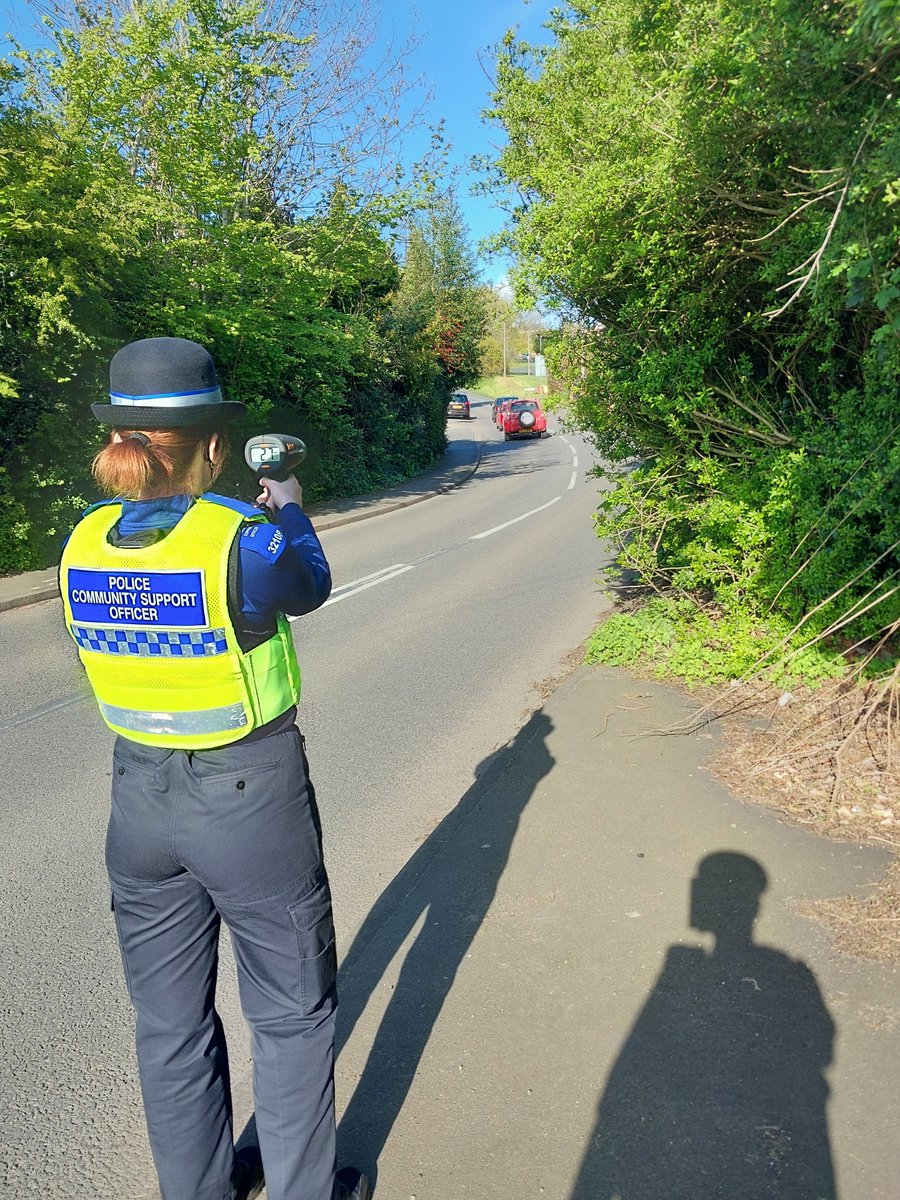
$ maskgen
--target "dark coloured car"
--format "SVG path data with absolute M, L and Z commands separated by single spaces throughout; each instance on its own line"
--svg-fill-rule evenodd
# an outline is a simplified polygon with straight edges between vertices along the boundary
M 497 427 L 502 430 L 503 426 L 503 420 L 505 415 L 512 405 L 517 402 L 517 398 L 509 397 L 503 397 L 497 410 L 496 421 Z
M 465 393 L 452 393 L 447 408 L 447 416 L 456 418 L 467 419 L 471 419 L 471 412 L 469 399 Z
M 493 400 L 492 407 L 491 417 L 496 425 L 498 422 L 498 414 L 500 406 L 504 401 L 512 401 L 518 398 L 514 396 L 502 396 Z

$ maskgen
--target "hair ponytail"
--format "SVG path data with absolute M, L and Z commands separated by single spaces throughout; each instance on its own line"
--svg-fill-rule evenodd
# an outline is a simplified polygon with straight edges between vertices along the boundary
M 218 461 L 213 468 L 213 480 L 217 477 L 224 459 L 225 445 L 223 435 L 215 430 L 193 426 L 147 432 L 122 429 L 114 430 L 110 441 L 95 457 L 92 464 L 92 472 L 98 485 L 106 494 L 133 499 L 160 497 L 195 490 L 191 475 L 199 448 L 205 455 L 210 436 L 218 432 L 220 451 Z

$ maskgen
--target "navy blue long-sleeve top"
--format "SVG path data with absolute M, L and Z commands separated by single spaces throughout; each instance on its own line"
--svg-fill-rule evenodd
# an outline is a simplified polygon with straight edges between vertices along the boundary
M 240 534 L 240 572 L 241 610 L 250 626 L 270 623 L 275 614 L 300 615 L 313 611 L 326 601 L 331 591 L 331 574 L 322 546 L 308 517 L 297 504 L 289 503 L 278 511 L 275 525 L 256 522 L 245 527 Z M 116 526 L 116 540 L 120 545 L 158 539 L 170 531 L 193 504 L 194 498 L 188 494 L 136 501 L 122 500 L 122 516 Z M 231 507 L 246 508 L 248 514 L 256 512 L 252 507 L 226 500 Z

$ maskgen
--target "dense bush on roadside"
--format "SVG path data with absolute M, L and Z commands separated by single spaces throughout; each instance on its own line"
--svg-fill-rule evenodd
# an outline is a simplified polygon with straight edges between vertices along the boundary
M 510 37 L 501 56 L 494 113 L 510 137 L 495 169 L 518 197 L 505 241 L 517 256 L 519 285 L 551 299 L 567 321 L 567 336 L 551 349 L 554 371 L 574 419 L 612 461 L 639 460 L 605 499 L 597 531 L 622 543 L 622 561 L 653 585 L 709 601 L 744 629 L 800 625 L 800 641 L 815 633 L 887 646 L 900 627 L 900 77 L 900 6 L 896 0 L 676 0 L 575 0 L 554 13 L 551 46 L 530 49 Z M 738 655 L 730 670 L 744 670 L 747 655 Z
M 138 0 L 128 5 L 86 0 L 74 9 L 56 8 L 45 49 L 9 52 L 0 69 L 0 572 L 40 567 L 56 561 L 60 540 L 95 491 L 87 470 L 102 437 L 88 406 L 108 391 L 107 364 L 112 352 L 132 338 L 167 335 L 197 339 L 212 351 L 227 398 L 245 402 L 249 416 L 236 430 L 227 487 L 255 490 L 240 464 L 241 438 L 270 426 L 303 436 L 312 450 L 301 479 L 310 502 L 390 485 L 428 467 L 443 450 L 447 393 L 480 373 L 468 349 L 482 334 L 482 305 L 458 213 L 449 198 L 412 190 L 352 191 L 340 174 L 375 132 L 372 104 L 360 99 L 359 149 L 338 122 L 325 129 L 309 126 L 305 114 L 333 101 L 334 81 L 323 65 L 321 103 L 309 103 L 316 37 L 305 37 L 305 6 L 286 0 L 265 6 L 250 0 Z M 430 272 L 411 311 L 407 267 L 394 235 L 400 227 L 418 229 Z M 357 84 L 348 59 L 341 113 L 348 119 Z M 333 176 L 313 173 L 329 157 L 336 162 Z

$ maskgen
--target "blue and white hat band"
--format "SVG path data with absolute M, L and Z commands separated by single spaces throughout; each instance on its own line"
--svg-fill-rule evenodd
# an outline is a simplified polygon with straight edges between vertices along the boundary
M 147 406 L 157 408 L 178 408 L 195 406 L 199 404 L 210 404 L 222 402 L 222 395 L 218 385 L 200 390 L 180 393 L 137 395 L 129 395 L 110 391 L 111 404 L 129 407 Z

